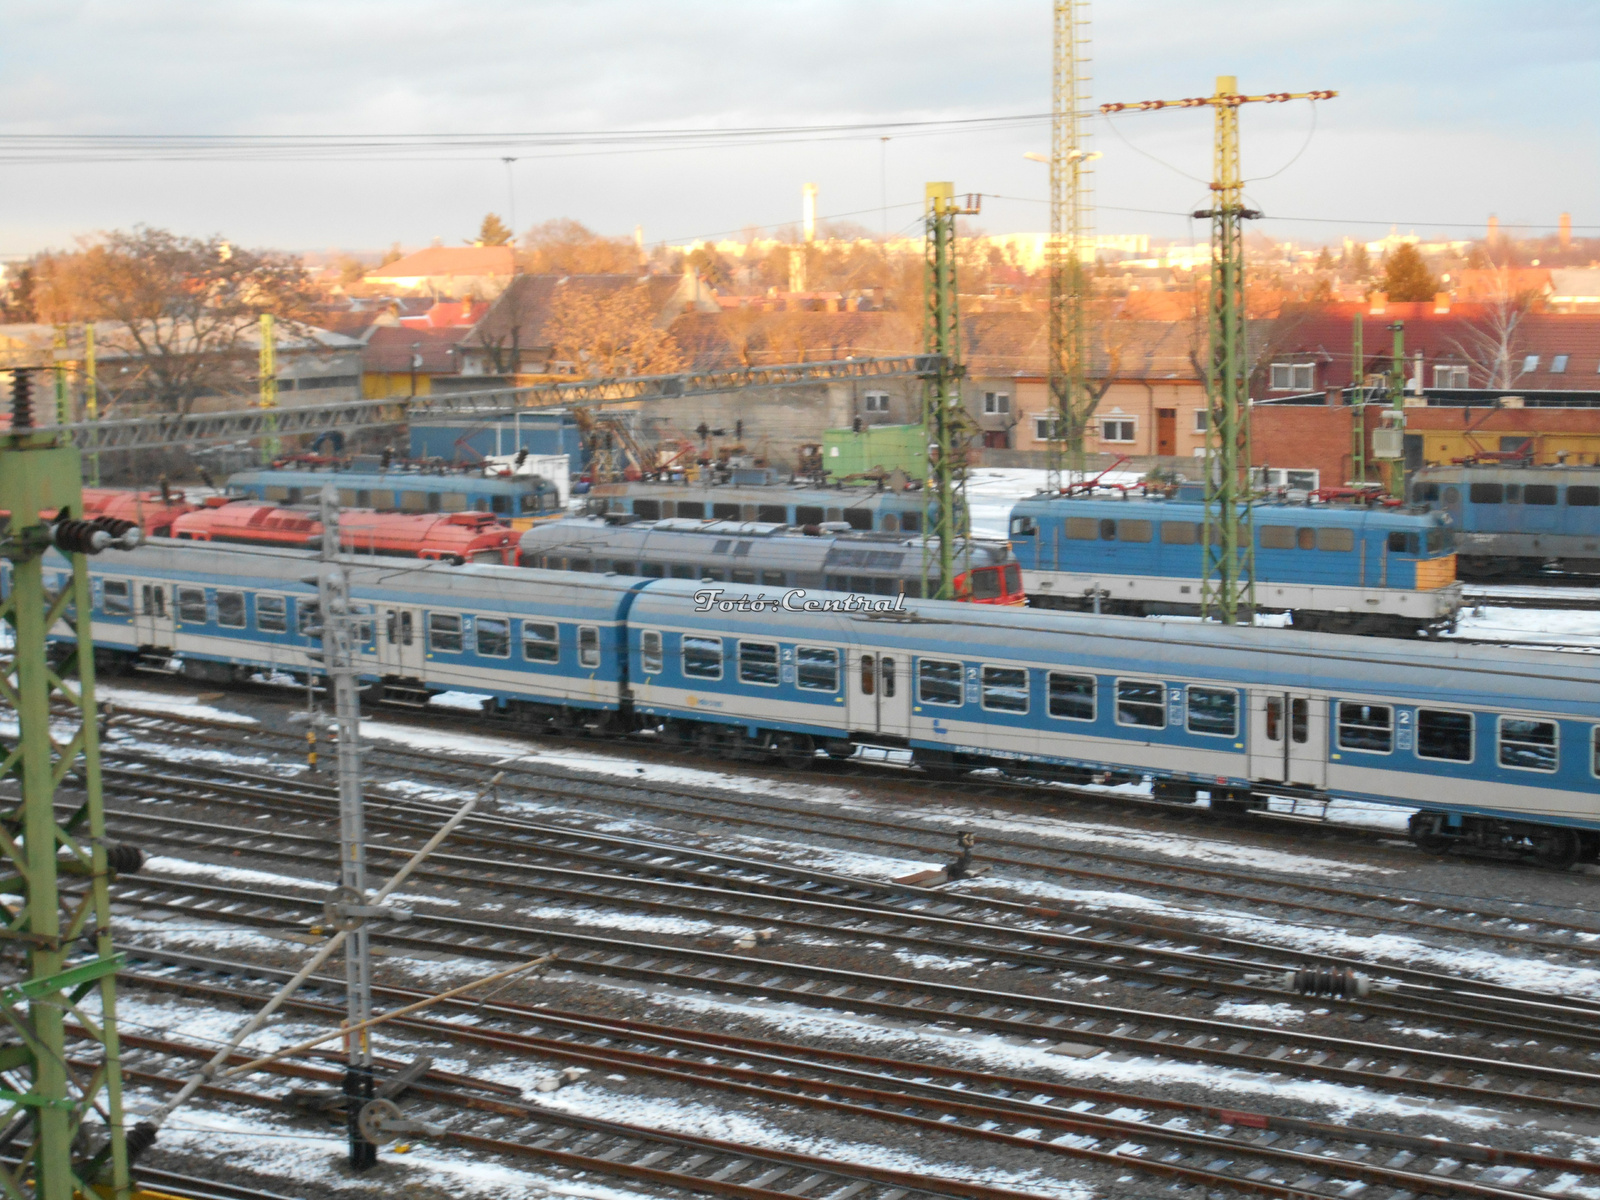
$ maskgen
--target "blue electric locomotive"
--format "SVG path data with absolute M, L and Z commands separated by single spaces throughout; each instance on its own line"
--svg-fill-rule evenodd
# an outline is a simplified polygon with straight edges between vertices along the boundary
M 1455 581 L 1453 539 L 1448 519 L 1438 514 L 1331 504 L 1299 505 L 1280 503 L 1254 506 L 1256 601 L 1261 612 L 1288 612 L 1297 630 L 1402 637 L 1451 628 L 1459 611 L 1461 587 Z M 1199 612 L 1204 506 L 1200 500 L 1122 495 L 1037 496 L 1013 507 L 1009 532 L 1031 606 L 1136 615 L 1181 615 Z
M 332 483 L 337 489 L 340 506 L 412 513 L 477 511 L 497 514 L 518 529 L 527 529 L 535 519 L 561 515 L 562 509 L 558 485 L 538 476 L 487 476 L 479 469 L 467 471 L 456 469 L 426 470 L 410 466 L 382 467 L 378 458 L 325 469 L 302 466 L 269 467 L 234 473 L 227 481 L 228 495 L 289 504 L 314 503 L 323 486 Z
M 772 756 L 802 767 L 819 751 L 845 756 L 860 744 L 904 748 L 934 776 L 990 767 L 1060 780 L 1151 779 L 1159 796 L 1183 802 L 1208 792 L 1213 807 L 1262 805 L 1271 796 L 1352 798 L 1418 808 L 1411 834 L 1424 846 L 1467 845 L 1563 865 L 1600 852 L 1600 663 L 1586 656 L 1422 642 L 1397 643 L 1379 658 L 1365 641 L 1321 635 L 942 603 L 852 596 L 479 565 L 439 568 L 404 559 L 370 559 L 345 567 L 367 623 L 360 640 L 362 671 L 372 698 L 419 706 L 443 690 L 481 695 L 486 710 L 536 730 L 648 731 L 736 756 Z M 303 551 L 157 541 L 133 552 L 91 561 L 97 658 L 102 669 L 141 666 L 214 681 L 265 671 L 315 672 L 314 555 Z
M 1537 575 L 1547 568 L 1569 573 L 1600 574 L 1600 466 L 1457 465 L 1424 468 L 1416 473 L 1410 485 L 1410 501 L 1448 514 L 1457 531 L 1460 573 L 1464 578 L 1487 579 Z

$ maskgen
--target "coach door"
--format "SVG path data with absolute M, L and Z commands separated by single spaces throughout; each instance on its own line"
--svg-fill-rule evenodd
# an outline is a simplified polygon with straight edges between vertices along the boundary
M 873 733 L 896 738 L 909 738 L 912 682 L 909 656 L 900 652 L 865 649 L 852 652 L 852 671 L 849 685 L 851 730 L 860 733 Z
M 171 588 L 165 583 L 136 583 L 135 623 L 138 645 L 142 647 L 157 647 L 169 649 L 174 646 L 174 621 L 171 607 L 172 597 Z
M 1252 720 L 1250 746 L 1251 776 L 1256 780 L 1315 788 L 1325 787 L 1327 778 L 1328 727 L 1326 698 L 1293 692 L 1255 691 L 1251 695 Z
M 424 635 L 421 610 L 395 606 L 381 606 L 378 611 L 379 626 L 375 631 L 380 668 L 384 676 L 423 677 L 425 656 Z

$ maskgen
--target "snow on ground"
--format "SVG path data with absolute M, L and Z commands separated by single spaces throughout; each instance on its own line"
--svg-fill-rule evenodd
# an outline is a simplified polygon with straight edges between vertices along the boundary
M 165 692 L 156 692 L 120 685 L 97 684 L 95 690 L 97 702 L 151 711 L 242 725 L 258 725 L 258 721 L 254 718 L 203 704 L 198 698 Z
M 1444 641 L 1453 638 L 1494 639 L 1508 644 L 1535 643 L 1541 646 L 1554 642 L 1575 650 L 1600 651 L 1600 613 L 1578 610 L 1551 610 L 1481 606 L 1463 608 L 1454 633 L 1445 636 Z
M 562 1112 L 811 1155 L 834 1162 L 865 1166 L 934 1178 L 957 1179 L 1070 1200 L 1089 1200 L 1095 1193 L 1086 1186 L 1043 1171 L 1009 1171 L 963 1163 L 935 1163 L 905 1151 L 863 1142 L 796 1135 L 759 1116 L 726 1111 L 713 1105 L 668 1098 L 618 1094 L 599 1081 L 584 1080 L 557 1091 L 536 1096 L 540 1105 Z M 520 1062 L 505 1062 L 480 1073 L 487 1078 L 530 1089 L 538 1076 L 548 1074 L 548 1069 Z
M 1024 468 L 975 468 L 968 473 L 967 494 L 973 532 L 980 537 L 1006 538 L 1009 534 L 1009 512 L 1015 503 L 1031 497 L 1045 488 L 1048 474 L 1044 469 Z M 1137 471 L 1119 470 L 1106 473 L 1101 480 L 1104 484 L 1137 485 L 1144 475 Z
M 1305 1013 L 1293 1005 L 1283 1004 L 1224 1002 L 1215 1007 L 1214 1015 L 1225 1020 L 1240 1019 L 1274 1024 L 1280 1026 L 1299 1022 L 1304 1019 Z
M 322 887 L 317 881 L 301 877 L 250 869 L 219 865 L 165 856 L 153 856 L 145 861 L 140 872 L 169 875 L 202 876 L 214 883 L 264 886 L 283 893 L 295 887 Z M 424 894 L 397 893 L 390 894 L 388 900 L 398 904 L 429 904 L 439 906 L 460 907 L 458 900 Z
M 1541 993 L 1600 998 L 1600 969 L 1565 966 L 1535 958 L 1498 954 L 1488 950 L 1433 946 L 1410 936 L 1389 933 L 1365 934 L 1328 926 L 1306 924 L 1239 911 L 1171 904 L 1156 898 L 1132 893 L 1076 889 L 1045 882 L 1001 879 L 988 876 L 951 885 L 970 894 L 1025 895 L 1069 903 L 1087 911 L 1118 910 L 1180 919 L 1243 939 L 1316 953 L 1355 958 L 1374 964 L 1389 962 L 1422 970 L 1431 970 L 1457 978 L 1467 977 Z

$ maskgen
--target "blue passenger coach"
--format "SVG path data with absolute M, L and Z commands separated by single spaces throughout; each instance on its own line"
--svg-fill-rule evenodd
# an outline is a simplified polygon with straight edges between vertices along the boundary
M 1450 520 L 1438 514 L 1344 505 L 1284 503 L 1254 506 L 1256 601 L 1261 612 L 1290 612 L 1295 628 L 1312 631 L 1405 636 L 1451 628 L 1460 606 Z M 1039 496 L 1019 503 L 1011 510 L 1010 537 L 1023 572 L 1025 590 L 1032 606 L 1138 615 L 1197 613 L 1201 583 L 1204 506 L 1200 500 L 1086 495 L 1066 497 Z

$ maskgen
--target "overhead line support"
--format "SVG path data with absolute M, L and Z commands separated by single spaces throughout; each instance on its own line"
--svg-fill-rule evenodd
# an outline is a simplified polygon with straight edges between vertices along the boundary
M 923 422 L 928 444 L 928 504 L 924 518 L 924 579 L 930 579 L 927 569 L 936 555 L 938 576 L 936 598 L 951 599 L 954 594 L 956 538 L 965 532 L 967 457 L 970 426 L 962 399 L 964 368 L 960 361 L 955 241 L 957 216 L 978 213 L 980 198 L 968 195 L 964 205 L 957 202 L 950 182 L 929 182 L 925 189 L 924 349 L 935 365 L 925 380 Z

